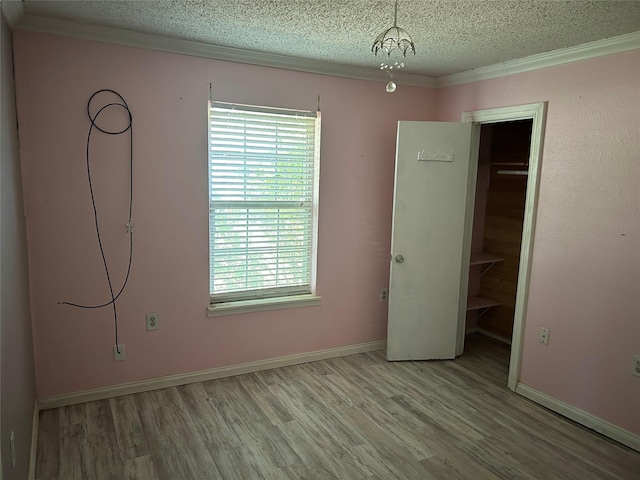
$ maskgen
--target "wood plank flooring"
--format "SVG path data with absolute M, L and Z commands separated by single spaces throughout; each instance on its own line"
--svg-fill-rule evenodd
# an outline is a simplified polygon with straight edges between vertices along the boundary
M 48 410 L 40 412 L 36 480 L 135 480 L 254 480 L 320 480 L 463 479 L 484 480 L 507 479 L 640 479 L 640 454 L 615 443 L 515 395 L 506 388 L 508 347 L 479 336 L 469 337 L 465 355 L 455 361 L 386 363 L 383 351 L 357 355 Z

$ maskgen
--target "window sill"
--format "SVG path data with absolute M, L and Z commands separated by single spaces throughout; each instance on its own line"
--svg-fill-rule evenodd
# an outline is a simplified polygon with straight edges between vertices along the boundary
M 224 303 L 210 305 L 207 309 L 207 316 L 212 317 L 235 314 L 247 313 L 261 311 L 303 307 L 320 305 L 321 297 L 311 294 L 306 294 L 302 295 L 298 295 L 265 299 L 249 300 Z

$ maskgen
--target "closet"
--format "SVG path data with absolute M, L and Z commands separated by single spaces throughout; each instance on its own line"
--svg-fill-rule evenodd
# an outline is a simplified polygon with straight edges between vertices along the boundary
M 506 343 L 511 343 L 517 286 L 528 173 L 532 126 L 532 119 L 499 123 L 483 124 L 481 129 L 469 275 L 466 327 L 466 333 L 479 332 Z

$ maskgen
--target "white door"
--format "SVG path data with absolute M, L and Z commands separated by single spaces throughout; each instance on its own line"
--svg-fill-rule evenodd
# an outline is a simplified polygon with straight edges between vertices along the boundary
M 398 125 L 394 197 L 387 350 L 387 360 L 409 360 L 450 359 L 456 356 L 456 338 L 464 333 L 464 329 L 474 195 L 468 195 L 469 190 L 474 192 L 479 138 L 479 126 L 471 123 L 425 122 L 401 121 Z

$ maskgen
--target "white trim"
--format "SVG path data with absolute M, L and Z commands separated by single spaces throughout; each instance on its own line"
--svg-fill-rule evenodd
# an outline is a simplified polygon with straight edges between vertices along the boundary
M 512 344 L 511 340 L 500 336 L 487 330 L 480 328 L 476 328 L 476 332 L 480 334 L 488 337 L 497 341 L 505 344 L 510 345 Z
M 31 439 L 30 454 L 28 476 L 28 480 L 35 480 L 36 461 L 37 451 L 38 436 L 39 414 L 39 405 L 37 399 L 34 404 Z
M 459 73 L 438 77 L 436 81 L 436 88 L 440 88 L 489 79 L 513 75 L 519 73 L 566 64 L 612 54 L 620 53 L 640 48 L 640 31 L 574 46 L 534 55 L 493 65 L 485 66 Z
M 354 66 L 268 53 L 215 45 L 134 31 L 126 29 L 81 23 L 26 14 L 17 23 L 17 28 L 44 33 L 55 34 L 116 44 L 220 60 L 320 74 L 386 83 L 389 77 L 378 68 Z M 436 82 L 432 77 L 404 72 L 394 73 L 394 81 L 401 84 L 428 87 L 434 87 Z
M 252 300 L 236 301 L 226 303 L 212 304 L 207 309 L 207 316 L 210 317 L 270 310 L 315 306 L 320 304 L 321 297 L 311 294 L 304 295 L 295 295 L 291 296 Z
M 11 30 L 15 27 L 20 19 L 24 13 L 24 9 L 23 2 L 19 0 L 5 0 L 1 2 L 2 13 Z
M 289 366 L 332 358 L 386 349 L 386 339 L 370 342 L 280 357 L 199 371 L 161 377 L 88 390 L 55 396 L 40 398 L 37 404 L 41 410 L 126 395 L 221 378 Z
M 491 332 L 481 328 L 475 327 L 465 331 L 465 336 L 476 333 L 493 339 L 504 344 L 511 345 L 511 340 L 508 339 L 495 334 Z M 456 356 L 460 356 L 457 354 L 456 352 Z
M 10 16 L 13 23 L 9 22 L 12 27 L 45 33 L 62 35 L 123 45 L 214 59 L 327 75 L 386 83 L 388 79 L 376 68 L 353 66 L 213 45 L 124 29 L 97 25 L 84 24 L 76 22 L 24 14 L 21 2 L 3 2 L 3 4 L 12 4 L 10 13 L 5 12 L 8 22 Z M 423 75 L 404 72 L 397 72 L 394 76 L 394 81 L 399 84 L 420 86 L 432 88 L 440 88 L 510 75 L 633 50 L 640 48 L 640 31 L 521 58 L 436 78 Z
M 604 435 L 620 443 L 640 452 L 640 436 L 606 421 L 587 412 L 561 401 L 521 383 L 518 383 L 515 391 L 526 398 L 595 431 Z
M 463 354 L 464 350 L 464 343 L 466 328 L 469 279 L 470 269 L 470 262 L 473 226 L 476 183 L 478 168 L 481 129 L 480 125 L 474 124 L 472 127 L 468 163 L 467 181 L 464 223 L 462 253 L 460 269 L 460 294 L 458 304 L 458 326 L 456 335 L 455 356 L 459 356 Z
M 533 244 L 539 188 L 547 104 L 539 103 L 506 107 L 488 109 L 462 113 L 462 121 L 484 124 L 527 119 L 532 119 L 532 130 L 530 148 L 529 165 L 520 256 L 520 266 L 518 274 L 511 352 L 509 370 L 508 386 L 511 390 L 515 391 L 520 375 L 526 311 L 528 300 L 531 264 L 533 253 Z

